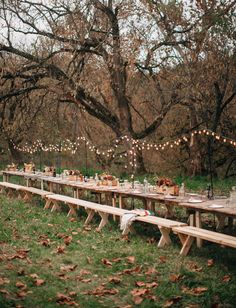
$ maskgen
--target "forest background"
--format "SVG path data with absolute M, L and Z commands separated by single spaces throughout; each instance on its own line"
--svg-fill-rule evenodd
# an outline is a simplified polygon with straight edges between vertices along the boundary
M 74 169 L 83 167 L 107 170 L 114 172 L 132 172 L 133 167 L 125 154 L 132 146 L 130 142 L 118 142 L 123 135 L 140 143 L 161 144 L 179 138 L 186 134 L 189 142 L 183 142 L 172 148 L 167 146 L 162 150 L 135 148 L 136 168 L 135 172 L 139 174 L 147 172 L 165 174 L 206 175 L 211 171 L 215 176 L 230 177 L 236 175 L 236 148 L 234 143 L 227 142 L 236 138 L 236 55 L 235 51 L 236 27 L 235 16 L 236 1 L 157 1 L 153 0 L 109 1 L 90 0 L 76 1 L 57 0 L 45 1 L 22 1 L 2 0 L 0 6 L 1 35 L 0 40 L 0 128 L 0 158 L 3 165 L 12 161 L 21 163 L 32 160 L 39 165 L 54 165 L 60 163 L 61 167 Z M 79 137 L 85 137 L 77 148 L 62 152 L 39 151 L 32 154 L 19 151 L 27 143 L 29 147 L 39 139 L 45 147 L 50 144 L 62 145 L 66 139 L 76 143 Z M 208 129 L 216 135 L 230 137 L 218 140 L 210 136 L 195 135 L 191 136 L 192 131 Z M 111 149 L 112 155 L 101 155 L 102 152 Z M 89 146 L 96 145 L 96 150 Z

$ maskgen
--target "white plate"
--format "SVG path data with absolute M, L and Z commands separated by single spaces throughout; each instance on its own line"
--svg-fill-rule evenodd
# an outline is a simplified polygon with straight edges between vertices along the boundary
M 210 208 L 223 208 L 224 206 L 223 205 L 213 204 L 208 206 Z
M 202 203 L 203 201 L 199 199 L 190 199 L 189 198 L 188 203 Z
M 168 195 L 163 198 L 167 199 L 176 199 L 176 197 L 174 196 Z
M 139 194 L 143 193 L 142 192 L 138 191 L 132 191 L 132 193 Z

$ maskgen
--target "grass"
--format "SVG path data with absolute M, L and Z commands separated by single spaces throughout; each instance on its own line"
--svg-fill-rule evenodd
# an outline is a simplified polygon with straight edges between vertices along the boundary
M 56 307 L 62 304 L 83 307 L 133 307 L 140 302 L 139 307 L 235 307 L 236 297 L 236 252 L 232 249 L 225 249 L 215 244 L 207 244 L 201 249 L 193 248 L 189 256 L 180 258 L 179 253 L 180 245 L 174 236 L 174 245 L 159 250 L 156 245 L 160 234 L 155 229 L 138 226 L 136 234 L 122 240 L 117 225 L 113 222 L 100 233 L 95 231 L 97 225 L 96 221 L 92 224 L 91 228 L 83 229 L 84 216 L 80 214 L 78 220 L 66 218 L 66 213 L 52 213 L 48 211 L 44 211 L 42 202 L 36 199 L 30 204 L 14 199 L 9 200 L 1 194 L 0 199 L 1 212 L 0 219 L 0 307 Z

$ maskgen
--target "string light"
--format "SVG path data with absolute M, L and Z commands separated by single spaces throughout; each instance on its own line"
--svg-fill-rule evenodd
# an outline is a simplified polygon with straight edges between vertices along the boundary
M 236 140 L 219 135 L 212 131 L 205 129 L 200 130 L 195 130 L 191 132 L 190 136 L 185 134 L 184 135 L 173 140 L 158 144 L 148 142 L 147 140 L 142 141 L 133 139 L 126 135 L 119 138 L 115 140 L 115 144 L 107 150 L 102 149 L 98 149 L 98 146 L 91 144 L 91 142 L 84 137 L 78 137 L 76 141 L 72 141 L 68 139 L 57 144 L 51 144 L 45 145 L 42 141 L 38 139 L 31 146 L 26 142 L 24 146 L 18 146 L 13 143 L 14 148 L 19 151 L 31 154 L 38 152 L 69 152 L 74 154 L 78 151 L 79 147 L 85 144 L 88 150 L 96 153 L 96 155 L 105 157 L 110 158 L 110 157 L 114 158 L 116 157 L 115 152 L 118 147 L 120 143 L 124 142 L 131 143 L 132 147 L 130 150 L 128 150 L 121 154 L 118 154 L 117 157 L 124 158 L 130 156 L 130 161 L 132 161 L 132 166 L 136 164 L 136 159 L 134 160 L 133 156 L 136 156 L 136 149 L 143 150 L 156 150 L 154 151 L 164 150 L 168 147 L 173 149 L 174 147 L 179 146 L 183 143 L 189 142 L 191 135 L 192 137 L 195 135 L 210 136 L 216 140 L 221 141 L 226 144 L 236 147 Z M 83 143 L 80 142 L 83 141 Z

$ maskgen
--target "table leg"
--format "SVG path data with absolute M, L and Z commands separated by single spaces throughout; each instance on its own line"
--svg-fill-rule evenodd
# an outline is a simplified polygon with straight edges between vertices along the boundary
M 195 215 L 195 219 L 196 227 L 201 228 L 202 226 L 201 217 L 201 213 L 200 211 L 196 211 Z M 198 238 L 197 239 L 197 247 L 200 247 L 198 248 L 202 247 L 203 241 L 202 239 Z
M 222 214 L 218 214 L 218 212 L 216 215 L 218 223 L 217 221 L 217 225 L 216 227 L 217 231 L 219 228 L 219 230 L 223 228 L 225 225 L 225 220 L 226 216 Z

